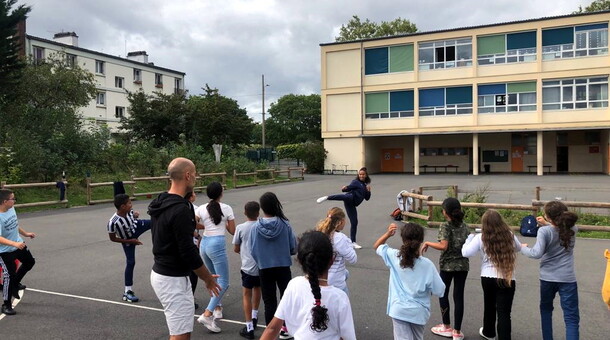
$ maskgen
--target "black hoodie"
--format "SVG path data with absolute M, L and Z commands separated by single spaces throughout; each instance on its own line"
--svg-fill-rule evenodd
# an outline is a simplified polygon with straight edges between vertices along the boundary
M 180 195 L 166 193 L 161 194 L 151 202 L 148 208 L 148 213 L 151 217 L 152 226 L 151 231 L 152 236 L 154 261 L 153 270 L 157 273 L 162 275 L 175 277 L 182 276 L 188 276 L 191 271 L 202 266 L 203 263 L 198 251 L 192 240 L 196 224 L 194 212 L 191 204 Z

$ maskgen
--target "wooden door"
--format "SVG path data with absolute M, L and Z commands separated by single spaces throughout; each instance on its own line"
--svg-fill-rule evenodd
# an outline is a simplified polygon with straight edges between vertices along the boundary
M 382 149 L 381 158 L 382 158 L 381 163 L 381 172 L 404 172 L 403 148 L 394 148 L 392 149 Z
M 523 161 L 524 147 L 520 146 L 513 146 L 511 149 L 511 171 L 514 172 L 523 172 Z

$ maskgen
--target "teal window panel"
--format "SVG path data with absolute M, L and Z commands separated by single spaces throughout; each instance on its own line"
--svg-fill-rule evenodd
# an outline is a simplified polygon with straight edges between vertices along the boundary
M 368 75 L 373 74 L 388 73 L 388 50 L 387 46 L 382 48 L 365 49 L 365 74 Z
M 472 86 L 464 86 L 462 87 L 452 87 L 446 89 L 446 104 L 459 104 L 472 103 Z
M 410 111 L 414 109 L 414 91 L 410 90 L 411 91 L 400 91 L 390 92 L 390 111 L 394 112 L 397 111 Z
M 530 48 L 536 48 L 536 31 L 528 31 L 530 32 L 511 33 L 507 35 L 507 50 Z
M 574 27 L 565 27 L 567 28 L 550 29 L 542 31 L 542 46 L 548 46 L 566 44 L 572 44 L 574 41 Z

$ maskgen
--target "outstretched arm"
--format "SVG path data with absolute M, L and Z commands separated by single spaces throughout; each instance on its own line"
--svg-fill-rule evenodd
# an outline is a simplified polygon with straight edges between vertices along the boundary
M 375 250 L 380 246 L 386 243 L 387 240 L 394 235 L 397 229 L 397 228 L 396 224 L 392 223 L 388 226 L 388 227 L 387 231 L 376 241 L 373 247 Z

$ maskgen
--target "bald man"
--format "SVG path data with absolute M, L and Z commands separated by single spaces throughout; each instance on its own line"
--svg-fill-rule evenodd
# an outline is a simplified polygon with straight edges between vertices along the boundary
M 151 217 L 152 226 L 151 230 L 153 245 L 154 264 L 151 273 L 151 284 L 163 307 L 170 335 L 169 339 L 177 340 L 189 339 L 194 326 L 194 299 L 188 274 L 193 270 L 204 282 L 211 295 L 218 295 L 220 287 L 216 282 L 216 275 L 211 275 L 204 265 L 197 249 L 192 240 L 196 224 L 194 212 L 191 205 L 184 197 L 186 193 L 192 191 L 195 185 L 196 169 L 192 161 L 185 158 L 176 158 L 169 163 L 168 170 L 171 184 L 168 192 L 160 194 L 149 206 L 148 212 Z

